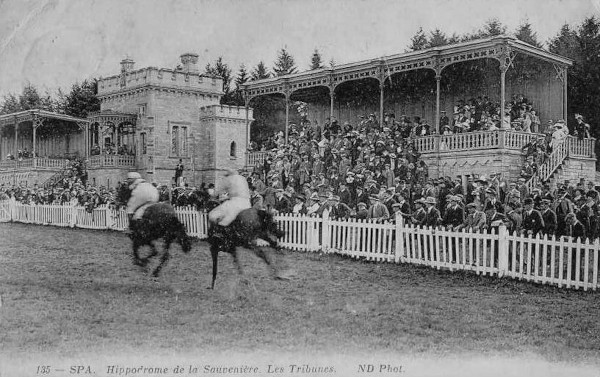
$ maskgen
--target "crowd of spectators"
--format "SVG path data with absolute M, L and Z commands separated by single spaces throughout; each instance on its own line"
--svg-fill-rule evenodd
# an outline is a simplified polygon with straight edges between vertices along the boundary
M 432 133 L 426 121 L 408 122 L 404 115 L 398 123 L 392 113 L 380 124 L 374 114 L 365 117 L 355 126 L 346 121 L 342 126 L 335 119 L 327 121 L 322 130 L 317 124 L 308 123 L 290 127 L 288 145 L 282 132 L 271 136 L 261 149 L 269 152 L 264 164 L 256 168 L 248 179 L 251 187 L 253 206 L 277 213 L 290 213 L 345 218 L 372 219 L 378 221 L 395 221 L 401 217 L 406 224 L 482 231 L 491 229 L 503 224 L 511 231 L 530 235 L 569 236 L 594 239 L 600 237 L 600 199 L 594 183 L 581 181 L 575 185 L 567 181 L 552 188 L 543 183 L 529 192 L 527 183 L 552 152 L 570 133 L 563 119 L 551 124 L 543 131 L 531 105 L 524 97 L 514 97 L 505 116 L 505 128 L 518 131 L 546 133 L 525 146 L 526 162 L 517 181 L 512 182 L 500 174 L 493 173 L 486 177 L 471 177 L 465 185 L 460 178 L 444 177 L 437 179 L 429 179 L 427 166 L 421 159 L 412 142 L 414 137 Z M 458 126 L 456 133 L 489 129 L 490 120 L 496 121 L 498 107 L 483 97 L 466 106 L 462 101 L 456 106 L 454 126 L 468 118 L 469 127 Z M 589 136 L 587 125 L 580 127 L 585 138 Z
M 32 186 L 0 184 L 0 200 L 8 200 L 12 199 L 23 204 L 42 204 L 75 205 L 83 206 L 89 211 L 103 204 L 116 205 L 117 192 L 117 188 L 95 187 L 90 184 L 87 179 L 87 170 L 83 159 L 78 158 L 76 159 L 68 160 L 67 167 L 59 174 L 51 179 L 49 183 L 44 186 L 36 184 Z

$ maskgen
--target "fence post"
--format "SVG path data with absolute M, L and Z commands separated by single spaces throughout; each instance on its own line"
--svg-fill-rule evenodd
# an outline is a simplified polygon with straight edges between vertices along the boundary
M 399 264 L 401 260 L 404 256 L 404 220 L 401 215 L 397 213 L 396 217 L 395 228 L 395 241 L 396 239 L 395 248 L 395 263 Z
M 508 269 L 509 257 L 508 248 L 509 244 L 508 235 L 508 231 L 506 225 L 501 224 L 498 229 L 498 266 L 499 270 L 498 273 L 498 277 L 502 277 L 508 274 Z
M 323 216 L 322 219 L 321 243 L 321 249 L 326 252 L 328 251 L 330 247 L 331 229 L 331 225 L 330 220 L 328 216 Z
M 109 206 L 107 204 L 105 207 L 105 212 L 106 228 L 109 229 L 113 229 L 114 224 L 113 223 L 113 217 L 111 216 L 111 212 L 112 212 Z
M 75 228 L 77 215 L 76 205 L 72 204 L 70 208 L 71 208 L 71 210 L 69 226 L 73 228 L 74 226 Z

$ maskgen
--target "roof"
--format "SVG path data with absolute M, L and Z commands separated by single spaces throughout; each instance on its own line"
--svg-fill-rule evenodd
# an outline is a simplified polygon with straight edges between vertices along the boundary
M 513 37 L 502 35 L 415 51 L 380 57 L 373 59 L 338 65 L 332 68 L 325 68 L 254 81 L 244 84 L 245 93 L 250 98 L 266 94 L 292 92 L 301 89 L 319 86 L 334 87 L 345 81 L 368 78 L 383 79 L 396 73 L 419 69 L 434 69 L 438 74 L 442 74 L 444 68 L 453 64 L 466 61 L 488 58 L 500 60 L 511 59 L 514 53 L 521 53 L 563 67 L 567 67 L 573 64 L 572 60 L 528 44 Z
M 23 111 L 9 114 L 0 115 L 0 126 L 11 125 L 17 123 L 25 122 L 29 121 L 33 121 L 37 118 L 46 119 L 56 119 L 76 123 L 88 123 L 87 119 L 70 116 L 65 114 L 61 114 L 39 109 L 32 109 Z

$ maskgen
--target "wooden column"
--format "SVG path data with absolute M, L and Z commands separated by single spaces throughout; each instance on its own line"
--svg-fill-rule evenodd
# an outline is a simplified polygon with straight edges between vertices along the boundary
M 36 133 L 38 124 L 37 123 L 37 118 L 34 118 L 32 125 L 32 139 L 33 137 L 32 144 L 33 164 L 33 165 L 34 170 L 37 166 L 36 149 Z
M 18 138 L 18 129 L 19 123 L 16 117 L 15 118 L 15 130 L 14 134 L 15 138 L 14 143 L 14 148 L 13 155 L 16 161 L 18 158 L 18 146 L 17 142 Z
M 437 134 L 440 134 L 440 105 L 441 77 L 441 72 L 439 73 L 436 72 L 436 78 L 435 76 L 436 82 L 436 117 L 435 121 L 436 131 Z
M 568 94 L 567 96 L 568 90 L 567 81 L 568 75 L 568 71 L 567 67 L 564 67 L 563 76 L 563 119 L 565 120 L 565 124 L 568 120 L 567 121 L 568 114 Z
M 380 106 L 379 117 L 380 125 L 383 125 L 384 115 L 384 87 L 385 79 L 381 79 L 383 80 L 380 80 Z
M 288 143 L 289 123 L 289 110 L 290 100 L 290 96 L 287 92 L 285 95 L 285 98 L 286 114 L 285 117 L 285 141 L 286 145 Z
M 334 114 L 334 108 L 335 92 L 335 88 L 331 86 L 330 86 L 329 90 L 330 94 L 330 119 L 333 120 Z
M 501 125 L 502 125 L 504 121 L 505 111 L 505 84 L 506 68 L 504 68 L 501 64 L 501 93 L 500 97 L 501 101 L 501 115 L 500 113 L 501 121 Z

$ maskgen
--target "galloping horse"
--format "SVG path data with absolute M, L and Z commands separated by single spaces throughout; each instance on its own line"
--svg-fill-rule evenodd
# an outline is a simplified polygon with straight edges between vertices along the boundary
M 159 254 L 153 243 L 154 240 L 164 239 L 164 249 L 160 263 L 154 270 L 152 274 L 154 277 L 158 277 L 161 270 L 170 257 L 169 249 L 172 242 L 177 241 L 181 246 L 183 252 L 188 253 L 191 248 L 191 241 L 189 237 L 186 233 L 184 225 L 180 222 L 173 208 L 167 203 L 156 203 L 147 207 L 142 217 L 131 231 L 130 236 L 133 242 L 133 253 L 134 263 L 140 266 L 145 267 L 151 258 Z M 140 258 L 139 253 L 139 248 L 144 245 L 149 245 L 153 252 L 145 258 Z
M 209 229 L 209 233 L 208 242 L 209 242 L 213 265 L 212 274 L 212 281 L 210 289 L 214 289 L 215 282 L 217 274 L 218 256 L 218 252 L 225 252 L 231 254 L 235 264 L 240 274 L 243 273 L 237 254 L 237 247 L 242 246 L 250 249 L 268 265 L 272 267 L 276 278 L 281 279 L 287 279 L 276 272 L 271 255 L 277 247 L 277 240 L 284 235 L 275 222 L 272 215 L 264 211 L 258 210 L 251 208 L 242 211 L 229 226 L 225 227 L 213 224 Z

